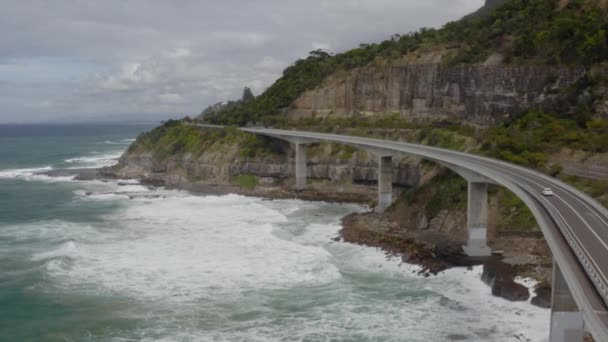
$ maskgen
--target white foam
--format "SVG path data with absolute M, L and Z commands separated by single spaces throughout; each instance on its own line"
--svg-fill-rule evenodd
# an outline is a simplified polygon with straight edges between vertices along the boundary
M 273 223 L 285 222 L 285 216 L 263 205 L 260 200 L 233 195 L 218 197 L 196 197 L 192 196 L 174 197 L 161 201 L 140 201 L 120 213 L 111 215 L 122 227 L 115 232 L 115 241 L 110 244 L 100 244 L 81 246 L 73 257 L 78 261 L 69 268 L 56 270 L 56 263 L 49 272 L 71 285 L 92 280 L 107 290 L 131 296 L 137 299 L 160 301 L 189 301 L 217 296 L 217 292 L 234 295 L 246 290 L 259 289 L 286 288 L 294 286 L 315 286 L 333 281 L 340 277 L 338 270 L 328 262 L 329 253 L 320 247 L 303 246 L 281 240 L 272 235 Z
M 135 139 L 122 139 L 117 141 L 107 140 L 101 143 L 111 145 L 128 145 L 137 140 Z
M 71 164 L 76 164 L 79 166 L 73 168 L 96 168 L 114 165 L 120 157 L 124 151 L 115 152 L 104 154 L 89 156 L 85 156 L 73 158 L 65 159 L 64 162 Z
M 52 170 L 52 166 L 44 166 L 46 167 L 34 168 L 12 169 L 4 170 L 0 170 L 0 178 L 21 178 L 30 177 L 34 175 Z
M 481 268 L 448 270 L 435 277 L 426 278 L 415 275 L 418 267 L 402 264 L 398 258 L 387 260 L 384 253 L 375 249 L 332 241 L 340 227 L 340 217 L 350 211 L 362 211 L 362 207 L 297 201 L 268 201 L 235 195 L 198 197 L 176 190 L 148 190 L 105 217 L 104 229 L 85 229 L 86 235 L 74 234 L 74 225 L 68 223 L 63 232 L 73 239 L 49 250 L 33 253 L 33 260 L 47 260 L 46 273 L 67 293 L 78 291 L 130 298 L 130 302 L 142 306 L 142 314 L 150 324 L 135 331 L 114 333 L 113 337 L 163 341 L 196 340 L 274 341 L 279 340 L 351 340 L 355 339 L 397 341 L 409 336 L 415 340 L 446 341 L 448 333 L 464 336 L 467 341 L 509 341 L 520 334 L 534 342 L 546 341 L 549 324 L 549 311 L 534 307 L 527 303 L 512 303 L 491 295 L 491 289 L 480 280 Z M 112 184 L 95 184 L 92 195 L 120 193 L 122 187 Z M 258 312 L 247 319 L 235 319 L 234 315 Z M 531 289 L 535 284 L 531 279 L 517 279 Z M 153 201 L 144 195 L 156 195 L 164 197 Z
M 69 222 L 61 220 L 50 220 L 23 224 L 3 226 L 0 232 L 0 238 L 10 238 L 12 242 L 27 243 L 37 241 L 53 243 L 66 240 L 83 242 L 94 241 L 98 241 L 102 238 L 96 228 L 91 225 L 87 224 Z
M 60 245 L 57 249 L 45 252 L 38 253 L 32 254 L 34 255 L 30 258 L 34 261 L 38 261 L 48 259 L 52 259 L 60 257 L 70 256 L 76 251 L 77 247 L 75 241 L 69 241 Z
M 43 173 L 53 170 L 52 166 L 45 166 L 47 167 L 34 168 L 12 169 L 4 170 L 0 170 L 0 179 L 19 179 L 29 181 L 35 181 L 49 183 L 66 182 L 74 180 L 75 176 L 56 176 L 51 177 Z

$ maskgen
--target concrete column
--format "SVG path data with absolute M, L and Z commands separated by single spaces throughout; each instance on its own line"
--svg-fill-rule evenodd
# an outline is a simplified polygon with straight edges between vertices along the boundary
M 307 169 L 307 158 L 306 154 L 307 148 L 306 144 L 296 143 L 295 146 L 296 155 L 295 156 L 295 170 L 296 186 L 296 190 L 302 190 L 306 189 Z
M 584 326 L 582 314 L 577 306 L 560 269 L 554 260 L 553 267 L 552 302 L 551 319 L 550 342 L 582 342 L 584 338 Z
M 392 156 L 379 156 L 378 183 L 378 204 L 375 210 L 380 213 L 384 212 L 392 203 L 392 191 L 393 173 Z
M 469 256 L 478 257 L 491 255 L 492 251 L 487 245 L 487 238 L 488 204 L 488 183 L 474 182 L 469 181 L 468 186 L 468 214 L 467 218 L 468 236 L 468 243 L 463 247 L 463 251 Z

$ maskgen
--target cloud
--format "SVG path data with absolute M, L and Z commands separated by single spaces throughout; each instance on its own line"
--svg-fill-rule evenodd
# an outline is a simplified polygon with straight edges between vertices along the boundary
M 50 2 L 43 0 L 6 0 L 0 17 L 0 122 L 17 121 L 89 120 L 98 121 L 107 117 L 130 119 L 157 118 L 199 113 L 206 105 L 240 97 L 243 87 L 250 86 L 257 95 L 281 75 L 283 69 L 295 60 L 307 56 L 308 51 L 320 48 L 340 52 L 363 43 L 383 40 L 395 33 L 409 32 L 423 26 L 438 26 L 449 20 L 456 19 L 482 5 L 483 0 L 318 0 L 303 1 L 266 0 L 254 1 L 234 0 L 216 1 L 184 0 L 179 2 L 136 0 L 126 2 L 117 0 L 78 2 L 63 0 Z
M 175 104 L 179 103 L 183 101 L 183 99 L 181 95 L 176 93 L 163 93 L 158 96 L 158 98 L 162 104 Z
M 261 70 L 278 71 L 282 70 L 289 64 L 282 60 L 275 58 L 271 56 L 264 56 L 261 60 L 254 65 L 254 67 Z
M 191 57 L 192 53 L 190 49 L 189 48 L 179 47 L 181 48 L 176 48 L 172 50 L 169 50 L 163 51 L 163 55 L 165 58 L 172 59 L 181 59 Z
M 265 44 L 271 40 L 271 38 L 269 35 L 253 32 L 214 32 L 213 36 L 218 42 L 224 45 L 240 47 L 247 48 L 257 48 L 261 47 Z

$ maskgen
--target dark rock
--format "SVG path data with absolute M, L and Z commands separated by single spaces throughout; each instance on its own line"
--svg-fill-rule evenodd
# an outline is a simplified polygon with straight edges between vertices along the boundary
M 463 242 L 459 241 L 441 241 L 436 244 L 433 250 L 433 254 L 438 258 L 448 263 L 453 266 L 467 267 L 482 264 L 486 258 L 470 257 L 465 254 L 462 249 Z
M 543 308 L 547 308 L 547 309 L 551 307 L 551 303 L 552 293 L 551 288 L 547 286 L 539 286 L 535 291 L 535 296 L 532 298 L 531 303 L 532 304 L 539 307 Z
M 499 280 L 494 283 L 492 287 L 492 295 L 506 299 L 510 301 L 527 301 L 529 298 L 529 290 L 524 286 L 513 281 L 503 280 Z
M 482 275 L 482 280 L 487 284 L 492 287 L 492 295 L 500 297 L 512 301 L 524 301 L 528 300 L 530 296 L 528 288 L 515 282 L 516 271 L 513 266 L 505 263 L 498 259 L 493 259 L 487 261 L 484 265 L 484 269 Z

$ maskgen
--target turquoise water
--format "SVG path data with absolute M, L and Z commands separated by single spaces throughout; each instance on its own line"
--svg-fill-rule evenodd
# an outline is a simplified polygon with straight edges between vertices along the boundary
M 239 196 L 195 196 L 180 191 L 146 188 L 133 181 L 76 181 L 68 177 L 50 178 L 39 173 L 50 169 L 110 166 L 146 126 L 0 126 L 0 341 L 453 341 L 517 341 L 520 334 L 533 341 L 546 341 L 550 313 L 526 303 L 512 303 L 490 296 L 490 289 L 479 280 L 481 269 L 453 269 L 429 279 L 412 274 L 417 268 L 387 258 L 374 249 L 332 241 L 340 227 L 340 218 L 348 213 L 367 210 L 359 206 L 287 200 L 268 200 Z

